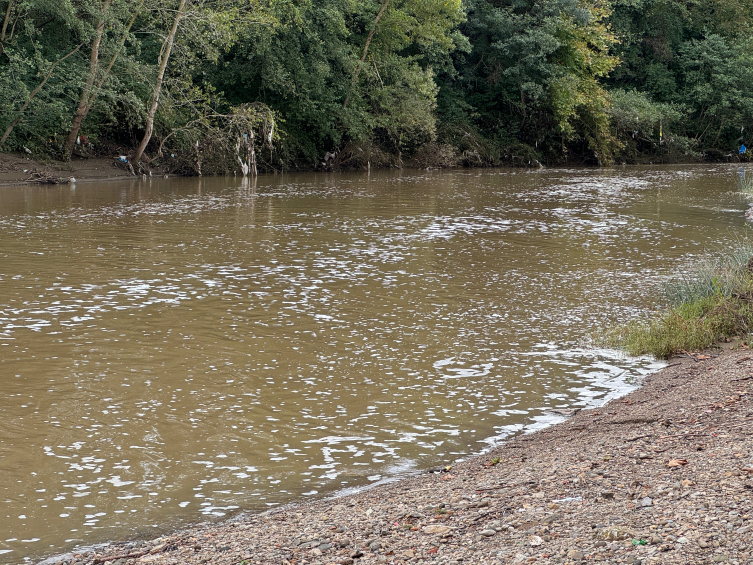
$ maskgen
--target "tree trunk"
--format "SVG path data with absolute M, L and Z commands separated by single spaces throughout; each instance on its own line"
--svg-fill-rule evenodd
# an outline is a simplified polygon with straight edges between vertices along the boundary
M 187 0 L 181 0 L 171 29 L 163 44 L 163 51 L 161 56 L 160 65 L 154 90 L 151 105 L 147 117 L 144 136 L 135 154 L 133 161 L 138 164 L 152 136 L 154 123 L 154 119 L 159 103 L 159 99 L 166 69 L 173 46 L 178 27 L 182 18 Z
M 13 0 L 8 0 L 8 5 L 3 23 L 2 30 L 0 33 L 0 50 L 2 49 L 2 45 L 5 41 L 6 34 L 8 25 L 10 18 L 13 5 Z
M 102 9 L 102 14 L 97 26 L 96 33 L 91 49 L 89 73 L 88 73 L 84 87 L 82 91 L 77 109 L 73 119 L 68 138 L 64 148 L 63 155 L 64 160 L 69 160 L 76 142 L 83 121 L 88 113 L 89 107 L 89 102 L 99 66 L 99 50 L 106 22 L 106 14 L 113 0 L 105 0 Z
M 10 124 L 0 139 L 0 147 L 4 144 L 14 128 L 20 121 L 24 111 L 25 111 L 33 99 L 43 87 L 52 75 L 56 66 L 63 61 L 78 51 L 79 51 L 83 44 L 79 44 L 76 48 L 54 63 L 52 65 L 41 82 L 30 94 L 26 101 L 17 113 L 17 117 Z
M 372 39 L 376 32 L 378 24 L 389 4 L 390 0 L 384 0 L 380 10 L 375 19 L 373 27 L 369 33 L 364 47 L 362 55 L 353 77 L 351 87 L 351 91 L 355 88 L 362 69 L 364 61 L 365 62 Z M 350 94 L 348 94 L 343 104 L 343 109 L 348 106 L 350 99 Z

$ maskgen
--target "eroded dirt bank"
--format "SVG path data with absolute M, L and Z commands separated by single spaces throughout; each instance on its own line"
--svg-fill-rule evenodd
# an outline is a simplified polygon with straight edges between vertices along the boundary
M 639 564 L 752 563 L 753 521 L 753 439 L 753 352 L 737 351 L 717 356 L 673 359 L 669 367 L 647 378 L 642 388 L 603 407 L 580 412 L 566 422 L 514 440 L 488 454 L 458 464 L 446 472 L 430 473 L 338 499 L 296 504 L 259 515 L 247 515 L 225 524 L 204 524 L 147 542 L 118 543 L 100 551 L 52 558 L 46 563 L 113 564 L 230 564 L 473 563 L 634 563 Z

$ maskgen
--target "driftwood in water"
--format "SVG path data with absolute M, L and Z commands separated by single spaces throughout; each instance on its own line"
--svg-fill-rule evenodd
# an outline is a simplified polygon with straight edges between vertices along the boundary
M 41 172 L 33 171 L 28 179 L 26 179 L 26 182 L 32 182 L 42 184 L 51 184 L 55 185 L 60 184 L 67 184 L 72 181 L 72 177 L 64 178 L 56 176 L 51 173 L 47 172 Z

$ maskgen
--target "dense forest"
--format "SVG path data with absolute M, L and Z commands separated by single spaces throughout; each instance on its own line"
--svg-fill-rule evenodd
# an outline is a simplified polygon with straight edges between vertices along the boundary
M 267 170 L 364 168 L 401 165 L 422 167 L 657 162 L 736 159 L 753 126 L 753 0 L 0 0 L 0 149 L 69 160 L 74 155 L 127 155 L 130 167 L 196 174 Z

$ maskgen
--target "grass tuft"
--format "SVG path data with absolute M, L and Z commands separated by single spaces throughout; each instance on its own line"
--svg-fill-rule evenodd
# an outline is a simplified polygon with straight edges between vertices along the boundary
M 633 322 L 597 336 L 596 342 L 603 346 L 620 348 L 632 355 L 651 355 L 660 359 L 666 359 L 679 352 L 705 349 L 728 338 L 739 337 L 747 341 L 753 325 L 753 245 L 746 240 L 720 256 L 706 258 L 697 264 L 692 272 L 681 272 L 665 285 L 664 292 L 668 307 L 647 320 Z

